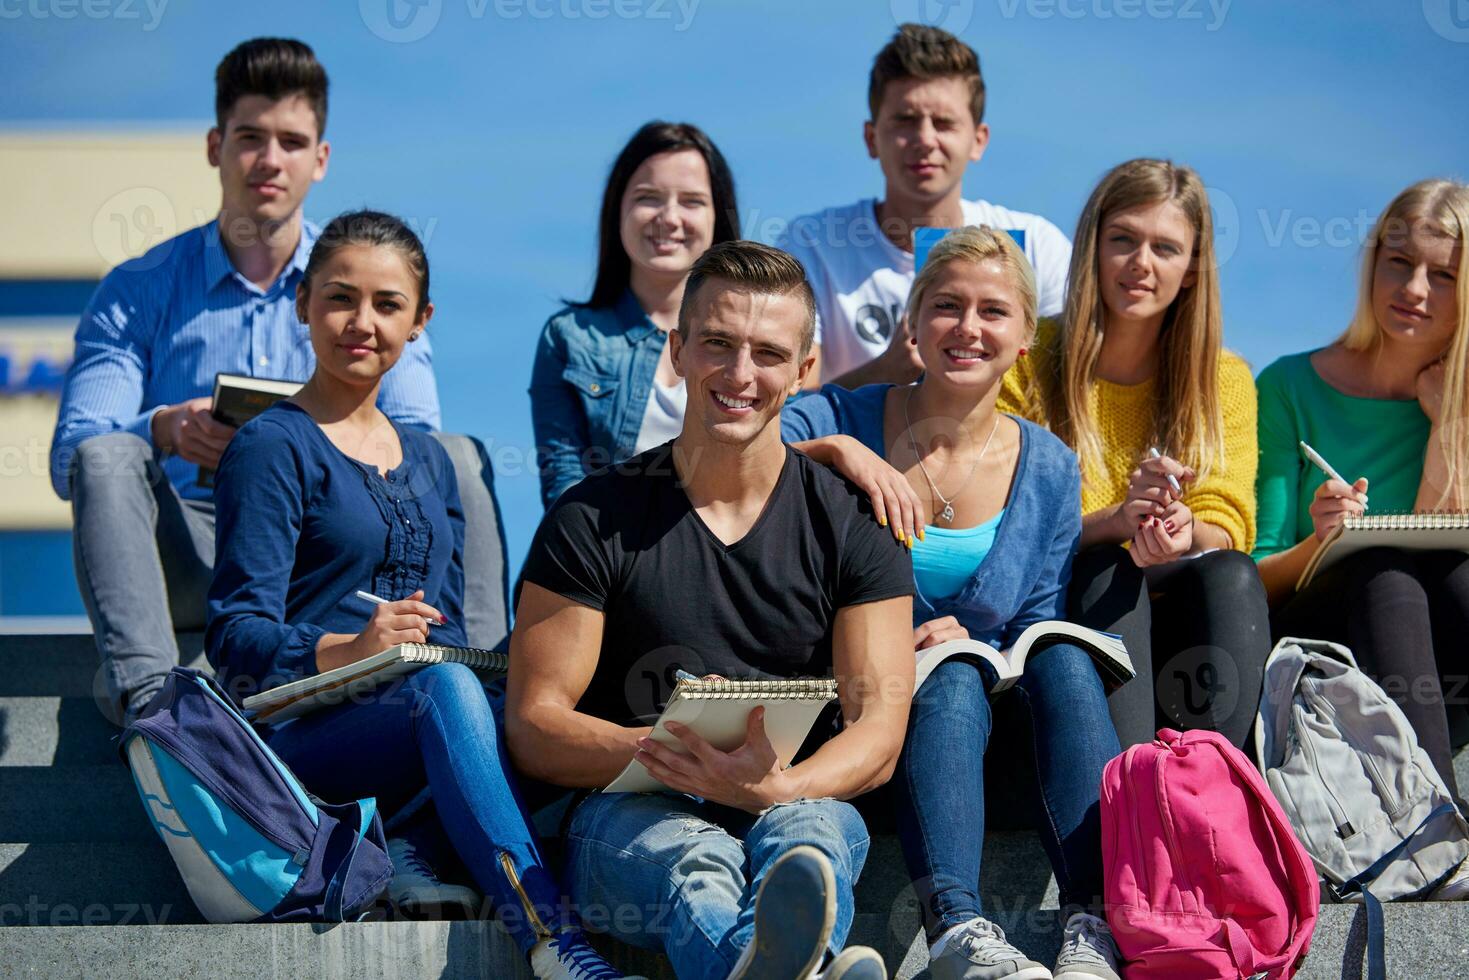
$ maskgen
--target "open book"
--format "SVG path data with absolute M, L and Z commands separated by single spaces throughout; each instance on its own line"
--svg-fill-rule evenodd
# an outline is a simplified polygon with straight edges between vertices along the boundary
M 1036 645 L 1045 642 L 1063 642 L 1075 644 L 1093 657 L 1105 687 L 1110 691 L 1134 677 L 1136 673 L 1121 637 L 1063 621 L 1050 620 L 1036 623 L 1027 628 L 1012 647 L 1004 651 L 998 651 L 983 642 L 971 639 L 950 640 L 918 652 L 915 673 L 915 693 L 932 671 L 944 661 L 957 658 L 989 662 L 999 676 L 990 693 L 997 693 L 1011 687 L 1023 673 L 1027 656 Z
M 465 664 L 485 674 L 504 674 L 508 668 L 508 655 L 482 649 L 423 644 L 400 644 L 383 652 L 320 674 L 302 679 L 247 697 L 242 705 L 253 720 L 274 724 L 322 708 L 347 702 L 394 678 L 428 665 L 447 662 Z
M 301 388 L 301 382 L 272 379 L 263 379 L 224 373 L 217 373 L 214 385 L 211 414 L 216 421 L 238 428 L 281 400 L 294 394 Z M 212 487 L 215 470 L 201 465 L 196 482 L 199 487 Z
M 816 722 L 823 708 L 838 696 L 835 679 L 743 680 L 682 678 L 676 685 L 650 736 L 655 740 L 683 752 L 682 743 L 665 729 L 669 720 L 685 725 L 721 751 L 733 751 L 745 742 L 749 712 L 758 706 L 765 706 L 764 728 L 782 767 L 788 766 Z M 634 758 L 604 792 L 652 792 L 666 788 Z
M 1441 550 L 1469 552 L 1469 513 L 1458 512 L 1419 513 L 1389 513 L 1346 517 L 1318 548 L 1303 571 L 1297 583 L 1297 590 L 1304 589 L 1317 574 L 1332 564 L 1357 551 L 1374 547 L 1389 547 L 1407 550 Z

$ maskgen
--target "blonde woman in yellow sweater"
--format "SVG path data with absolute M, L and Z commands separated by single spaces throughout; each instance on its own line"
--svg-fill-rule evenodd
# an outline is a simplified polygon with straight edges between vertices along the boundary
M 1263 589 L 1249 555 L 1255 532 L 1256 406 L 1252 375 L 1243 360 L 1222 349 L 1222 322 L 1211 216 L 1206 191 L 1194 170 L 1165 160 L 1138 159 L 1114 167 L 1093 191 L 1078 224 L 1063 315 L 1041 325 L 1034 348 L 1006 376 L 999 407 L 1045 424 L 1077 452 L 1081 460 L 1083 532 L 1070 588 L 1070 618 L 1124 636 L 1141 678 L 1115 691 L 1108 703 L 1123 746 L 1149 740 L 1156 726 L 1214 729 L 1241 745 L 1257 708 L 1263 662 L 1269 651 L 1268 611 Z

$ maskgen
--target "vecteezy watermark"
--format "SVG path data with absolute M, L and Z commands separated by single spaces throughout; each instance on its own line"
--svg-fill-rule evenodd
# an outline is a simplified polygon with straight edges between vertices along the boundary
M 969 24 L 973 16 L 975 0 L 890 0 L 890 9 L 895 22 L 900 24 L 914 22 L 943 29 L 953 34 L 960 34 Z
M 169 0 L 0 0 L 0 19 L 13 20 L 23 19 L 71 21 L 79 18 L 91 20 L 141 21 L 142 31 L 151 32 L 159 26 Z
M 159 253 L 143 258 L 151 249 L 174 236 L 178 230 L 175 210 L 171 201 L 163 191 L 149 187 L 133 187 L 119 192 L 106 200 L 94 215 L 92 230 L 93 242 L 103 260 L 112 267 L 134 258 L 133 270 L 142 271 L 162 263 L 168 256 Z
M 669 22 L 676 33 L 686 31 L 691 25 L 701 0 L 464 0 L 464 11 L 469 20 L 478 22 L 488 16 L 503 20 L 604 20 L 610 18 Z M 438 26 L 445 12 L 445 0 L 358 0 L 359 13 L 367 29 L 380 39 L 394 43 L 409 43 L 423 39 Z
M 1205 31 L 1214 32 L 1223 26 L 1233 0 L 995 0 L 1004 19 L 1012 19 L 1021 14 L 1031 18 L 1044 20 L 1058 17 L 1067 20 L 1095 19 L 1100 20 L 1136 20 L 1140 19 L 1190 21 L 1204 22 Z
M 1469 0 L 1422 0 L 1422 8 L 1425 19 L 1433 31 L 1447 40 L 1458 43 L 1469 43 Z

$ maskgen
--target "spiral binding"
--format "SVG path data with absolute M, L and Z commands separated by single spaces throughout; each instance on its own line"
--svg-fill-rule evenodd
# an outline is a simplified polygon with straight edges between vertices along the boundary
M 1343 525 L 1346 530 L 1439 530 L 1469 528 L 1469 512 L 1455 511 L 1433 511 L 1420 513 L 1404 512 L 1382 513 L 1344 517 Z
M 830 700 L 837 697 L 837 685 L 835 679 L 806 678 L 774 680 L 688 679 L 680 680 L 674 692 L 675 698 L 700 699 Z
M 504 671 L 508 671 L 508 655 L 485 649 L 449 646 L 430 644 L 402 644 L 400 650 L 400 657 L 405 661 L 430 664 L 447 662 L 462 663 L 474 669 Z

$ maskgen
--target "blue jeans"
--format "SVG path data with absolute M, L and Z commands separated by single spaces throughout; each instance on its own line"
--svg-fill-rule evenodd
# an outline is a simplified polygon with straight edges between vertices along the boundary
M 850 804 L 830 799 L 799 801 L 776 806 L 759 816 L 685 796 L 658 794 L 595 794 L 588 797 L 574 812 L 567 835 L 566 873 L 571 894 L 588 926 L 636 946 L 663 949 L 680 978 L 725 977 L 750 941 L 754 926 L 754 900 L 763 876 L 784 851 L 801 843 L 815 846 L 831 860 L 836 880 L 837 917 L 830 941 L 831 951 L 841 950 L 854 917 L 853 888 L 867 855 L 869 840 L 864 821 Z
M 575 926 L 555 879 L 544 865 L 526 813 L 511 779 L 500 722 L 478 675 L 462 664 L 440 664 L 425 667 L 373 692 L 370 700 L 329 708 L 305 716 L 268 734 L 267 742 L 312 792 L 333 802 L 374 795 L 382 812 L 390 815 L 414 799 L 427 784 L 448 839 L 500 919 L 524 952 L 538 941 L 534 928 L 499 860 L 506 854 L 544 925 L 554 933 Z
M 896 773 L 899 839 L 931 936 L 983 914 L 978 889 L 984 829 L 984 763 L 996 713 L 1001 715 L 1001 752 L 1010 751 L 1004 743 L 1028 735 L 1044 818 L 1039 829 L 1059 884 L 1061 906 L 1099 910 L 1103 891 L 1099 796 L 1103 766 L 1121 751 L 1100 679 L 1089 655 L 1074 645 L 1054 645 L 1028 657 L 1022 678 L 992 706 L 987 693 L 995 677 L 991 667 L 951 659 L 934 670 L 915 697 L 907 736 Z

